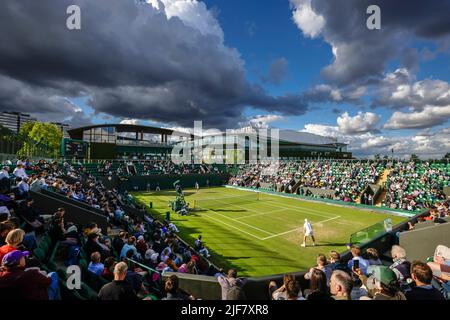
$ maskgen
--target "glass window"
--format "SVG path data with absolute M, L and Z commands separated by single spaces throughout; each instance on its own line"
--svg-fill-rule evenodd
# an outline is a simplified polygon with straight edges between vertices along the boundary
M 85 130 L 83 133 L 83 140 L 89 142 L 91 141 L 91 136 L 90 132 L 91 134 L 90 130 Z

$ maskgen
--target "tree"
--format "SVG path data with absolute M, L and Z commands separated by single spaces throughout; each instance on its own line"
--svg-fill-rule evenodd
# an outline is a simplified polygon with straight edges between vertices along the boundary
M 63 133 L 61 129 L 56 125 L 50 123 L 36 122 L 31 123 L 27 123 L 21 128 L 19 133 L 24 140 L 24 144 L 22 148 L 18 151 L 18 156 L 22 157 L 26 156 L 27 157 L 32 156 L 37 147 L 40 148 L 44 148 L 48 149 L 51 157 L 57 158 L 60 150 L 61 142 L 63 137 Z
M 19 136 L 25 137 L 29 137 L 29 135 L 34 126 L 35 122 L 27 122 L 23 124 L 22 123 L 19 132 Z
M 410 161 L 414 161 L 415 162 L 419 160 L 419 157 L 415 154 L 411 154 Z
M 450 151 L 448 154 L 447 152 L 443 158 L 444 159 L 450 159 Z

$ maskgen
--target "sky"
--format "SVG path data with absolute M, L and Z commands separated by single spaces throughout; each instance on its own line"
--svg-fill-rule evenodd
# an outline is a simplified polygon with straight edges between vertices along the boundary
M 193 127 L 194 121 L 201 120 L 204 128 L 224 130 L 255 123 L 260 125 L 308 132 L 337 138 L 347 144 L 356 157 L 369 157 L 394 153 L 405 158 L 414 153 L 423 158 L 439 158 L 450 150 L 450 1 L 446 0 L 263 0 L 95 0 L 40 0 L 3 0 L 0 12 L 0 109 L 29 112 L 43 121 L 67 122 L 74 127 L 96 123 L 136 123 L 181 129 Z M 81 30 L 69 30 L 66 25 L 67 7 L 73 4 L 80 6 Z M 366 25 L 368 5 L 378 5 L 381 12 L 381 30 L 369 30 Z

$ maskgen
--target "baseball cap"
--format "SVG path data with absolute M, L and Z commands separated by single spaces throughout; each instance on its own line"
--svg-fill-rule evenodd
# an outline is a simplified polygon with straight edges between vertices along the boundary
M 70 232 L 74 232 L 72 231 L 77 232 L 78 232 L 77 226 L 73 225 L 71 226 L 67 229 L 68 234 Z
M 5 255 L 2 260 L 2 264 L 5 266 L 13 266 L 19 264 L 20 261 L 22 257 L 26 257 L 29 255 L 29 251 L 24 251 L 17 250 L 10 252 Z
M 372 276 L 374 278 L 379 281 L 383 284 L 387 286 L 391 284 L 392 281 L 397 281 L 397 277 L 395 273 L 390 268 L 386 266 L 376 265 L 372 265 L 367 268 L 367 273 L 368 277 Z
M 145 259 L 150 260 L 152 255 L 155 253 L 154 250 L 150 249 L 147 249 L 146 253 L 145 251 Z
M 156 263 L 158 259 L 159 255 L 158 253 L 153 253 L 151 256 L 150 260 L 154 263 Z

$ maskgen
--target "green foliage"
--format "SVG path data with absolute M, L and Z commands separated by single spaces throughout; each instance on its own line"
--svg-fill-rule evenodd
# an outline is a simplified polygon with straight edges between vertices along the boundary
M 31 123 L 27 123 L 22 126 L 18 134 L 24 139 L 23 147 L 18 151 L 18 157 L 28 157 L 32 156 L 35 152 L 36 148 L 44 149 L 48 149 L 49 153 L 48 156 L 53 158 L 57 158 L 59 153 L 61 144 L 63 137 L 63 133 L 61 129 L 56 125 L 50 123 L 38 122 Z
M 3 136 L 9 136 L 13 134 L 13 132 L 9 130 L 10 129 L 3 127 L 1 124 L 0 126 L 0 135 Z
M 415 154 L 411 154 L 410 161 L 419 161 L 419 157 Z
M 27 122 L 23 124 L 22 123 L 19 131 L 19 135 L 23 137 L 29 137 L 29 133 L 30 133 L 34 126 L 35 122 Z

